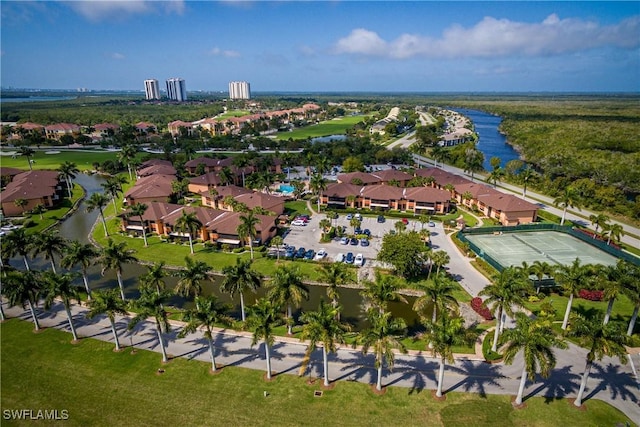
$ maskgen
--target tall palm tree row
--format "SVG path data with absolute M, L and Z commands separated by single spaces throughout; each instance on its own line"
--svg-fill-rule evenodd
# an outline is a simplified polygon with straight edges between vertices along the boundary
M 292 329 L 294 321 L 292 310 L 293 305 L 297 306 L 301 303 L 303 299 L 308 299 L 309 293 L 309 289 L 303 284 L 304 276 L 297 266 L 279 266 L 276 270 L 269 285 L 270 289 L 268 293 L 268 298 L 276 305 L 286 307 L 286 317 L 288 334 L 292 336 Z
M 54 272 L 46 271 L 41 274 L 44 302 L 44 307 L 46 310 L 50 309 L 55 299 L 59 298 L 62 300 L 74 341 L 78 341 L 78 338 L 74 324 L 70 306 L 73 298 L 80 304 L 80 297 L 77 288 L 72 285 L 73 275 L 68 273 L 64 274 L 58 274 Z
M 105 314 L 110 322 L 115 344 L 115 351 L 120 351 L 120 346 L 119 339 L 114 316 L 119 315 L 123 316 L 127 314 L 126 306 L 126 302 L 120 298 L 116 289 L 96 291 L 91 301 L 89 301 L 89 310 L 86 315 L 89 320 L 99 315 Z
M 563 213 L 561 219 L 560 225 L 564 225 L 568 208 L 575 208 L 579 210 L 581 209 L 581 203 L 580 195 L 572 186 L 566 186 L 561 192 L 553 201 L 553 206 L 563 209 Z
M 72 179 L 76 178 L 76 174 L 79 173 L 79 169 L 75 163 L 69 161 L 65 161 L 60 165 L 58 169 L 60 177 L 62 177 L 65 181 L 68 192 L 68 197 L 71 198 L 72 196 L 72 192 L 73 184 Z
M 334 263 L 326 263 L 321 265 L 317 270 L 320 273 L 320 282 L 327 284 L 327 297 L 331 300 L 331 304 L 334 308 L 338 306 L 339 294 L 338 288 L 347 284 L 352 283 L 355 281 L 351 273 L 345 264 L 333 262 Z
M 98 252 L 94 246 L 90 244 L 83 244 L 75 240 L 70 242 L 66 248 L 64 257 L 61 260 L 61 265 L 63 268 L 70 269 L 79 264 L 83 281 L 87 293 L 87 297 L 90 301 L 92 298 L 88 280 L 87 270 L 94 262 L 98 256 Z
M 6 273 L 2 281 L 2 293 L 7 299 L 10 307 L 21 305 L 24 309 L 28 306 L 34 323 L 34 327 L 36 331 L 40 330 L 39 320 L 35 308 L 41 295 L 42 289 L 42 284 L 38 277 L 38 273 L 30 270 L 22 272 L 14 270 Z
M 144 241 L 144 246 L 147 247 L 148 245 L 146 233 L 146 223 L 143 218 L 143 216 L 148 209 L 148 205 L 141 203 L 137 203 L 130 207 L 129 214 L 131 216 L 136 217 L 139 219 Z
M 118 212 L 117 209 L 116 200 L 119 194 L 123 192 L 123 185 L 127 183 L 127 178 L 123 175 L 115 175 L 107 178 L 105 182 L 101 184 L 105 192 L 111 195 L 114 210 L 114 214 Z
M 175 290 L 177 294 L 184 297 L 188 297 L 192 296 L 196 298 L 200 296 L 202 292 L 201 282 L 209 279 L 208 273 L 209 273 L 211 269 L 204 261 L 194 261 L 191 257 L 185 256 L 186 268 L 177 272 L 177 276 L 179 277 Z
M 168 320 L 168 312 L 163 308 L 171 294 L 165 290 L 158 295 L 155 289 L 142 286 L 140 290 L 140 297 L 132 303 L 133 308 L 137 310 L 137 315 L 128 323 L 128 329 L 131 330 L 140 322 L 152 317 L 155 321 L 157 335 L 162 355 L 162 360 L 164 363 L 168 362 L 168 356 L 166 351 L 166 347 L 163 335 L 171 331 L 171 325 Z
M 574 297 L 577 296 L 580 289 L 587 288 L 592 278 L 593 269 L 593 265 L 583 265 L 578 257 L 569 265 L 562 265 L 557 267 L 555 277 L 556 282 L 569 296 L 562 325 L 563 330 L 567 329 Z
M 253 333 L 252 340 L 252 347 L 262 339 L 264 345 L 265 357 L 267 370 L 266 371 L 266 377 L 269 381 L 272 376 L 271 362 L 270 355 L 270 350 L 274 343 L 274 328 L 278 326 L 282 323 L 280 312 L 280 307 L 272 301 L 265 298 L 260 298 L 254 305 L 249 308 L 249 316 L 246 323 L 248 328 Z
M 417 289 L 424 292 L 423 296 L 416 298 L 412 309 L 417 312 L 422 318 L 425 310 L 432 303 L 432 313 L 431 322 L 436 322 L 438 312 L 444 312 L 450 309 L 454 309 L 458 307 L 458 303 L 453 293 L 457 288 L 453 280 L 444 274 L 440 273 L 433 276 L 430 281 L 424 282 L 420 282 L 416 285 Z
M 260 219 L 251 211 L 239 217 L 240 221 L 240 225 L 238 227 L 238 235 L 248 240 L 250 249 L 251 260 L 254 260 L 253 243 L 257 233 L 256 226 L 260 223 Z
M 109 239 L 106 247 L 103 248 L 102 253 L 97 262 L 102 265 L 102 272 L 103 276 L 106 270 L 113 270 L 116 272 L 118 284 L 120 289 L 122 299 L 126 300 L 123 281 L 122 279 L 123 265 L 127 263 L 134 263 L 138 261 L 134 254 L 136 250 L 127 249 L 126 243 L 122 242 L 116 244 L 113 240 Z
M 98 210 L 101 218 L 106 238 L 108 235 L 108 231 L 104 214 L 104 208 L 108 202 L 108 198 L 104 194 L 100 193 L 93 193 L 85 202 L 87 212 L 91 212 L 94 210 Z
M 365 281 L 365 288 L 361 291 L 361 295 L 367 300 L 369 301 L 370 305 L 381 313 L 381 314 L 387 310 L 388 303 L 400 301 L 400 302 L 407 303 L 406 297 L 399 293 L 400 289 L 399 277 L 381 273 L 380 271 L 376 271 L 374 281 Z
M 32 235 L 27 234 L 24 228 L 18 228 L 2 238 L 2 258 L 10 258 L 18 255 L 22 256 L 25 267 L 28 272 L 30 269 L 30 265 L 27 257 L 31 251 L 32 243 L 34 239 Z
M 32 244 L 34 258 L 43 253 L 45 259 L 50 261 L 52 267 L 52 271 L 56 274 L 55 256 L 62 257 L 65 252 L 69 242 L 63 237 L 59 233 L 57 230 L 52 230 L 48 231 L 45 231 L 35 235 Z

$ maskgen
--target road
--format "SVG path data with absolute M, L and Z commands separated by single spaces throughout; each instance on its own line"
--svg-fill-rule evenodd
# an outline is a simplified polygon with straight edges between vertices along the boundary
M 484 394 L 516 395 L 522 364 L 521 358 L 517 358 L 513 365 L 491 364 L 469 358 L 456 360 L 454 364 L 447 366 L 444 379 L 444 392 L 470 392 Z M 604 357 L 603 361 L 595 364 L 585 392 L 587 408 L 591 399 L 600 399 L 613 405 L 637 423 L 640 422 L 639 385 L 629 365 L 620 365 L 619 361 Z M 549 379 L 537 378 L 535 383 L 528 382 L 524 396 L 569 397 L 575 397 L 579 386 L 586 354 L 584 349 L 571 345 L 568 350 L 556 351 L 557 365 Z M 393 372 L 384 369 L 383 384 L 419 390 L 436 388 L 438 361 L 426 353 L 412 352 L 406 355 L 397 355 Z M 227 332 L 217 330 L 214 336 L 218 364 L 226 366 L 238 366 L 260 370 L 266 367 L 262 345 L 251 347 L 250 334 L 241 332 Z M 357 349 L 343 347 L 329 357 L 330 379 L 362 382 L 371 384 L 375 382 L 374 358 L 370 355 L 365 356 Z M 277 338 L 272 350 L 272 369 L 278 373 L 298 375 L 306 345 L 294 339 L 283 337 Z M 183 339 L 176 339 L 181 322 L 172 322 L 174 329 L 166 337 L 168 344 L 167 350 L 170 355 L 209 362 L 206 341 L 200 332 L 188 336 Z M 154 324 L 150 322 L 142 322 L 131 332 L 125 331 L 129 317 L 117 317 L 117 324 L 123 345 L 132 345 L 136 348 L 160 352 Z M 112 334 L 108 320 L 102 315 L 90 321 L 85 319 L 86 308 L 74 304 L 72 310 L 79 335 L 105 341 L 112 342 Z M 42 327 L 53 327 L 68 331 L 68 324 L 62 303 L 57 303 L 44 315 L 39 308 Z M 321 351 L 315 351 L 307 375 L 319 378 L 322 374 Z M 30 314 L 19 306 L 4 310 L 8 317 L 19 317 L 26 321 L 30 319 Z M 636 365 L 640 364 L 640 357 L 633 355 Z M 172 369 L 168 364 L 163 369 Z M 158 354 L 159 367 L 161 358 Z

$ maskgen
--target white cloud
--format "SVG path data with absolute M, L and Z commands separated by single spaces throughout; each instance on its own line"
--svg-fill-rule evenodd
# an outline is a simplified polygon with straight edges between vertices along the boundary
M 363 56 L 380 56 L 401 59 L 415 57 L 446 58 L 490 58 L 514 55 L 533 56 L 544 56 L 578 52 L 589 49 L 609 46 L 625 48 L 634 48 L 640 46 L 640 16 L 631 17 L 614 25 L 602 26 L 595 22 L 572 18 L 561 19 L 553 13 L 540 23 L 529 23 L 486 17 L 471 28 L 465 28 L 459 25 L 453 25 L 445 30 L 440 38 L 435 38 L 412 34 L 402 34 L 392 41 L 383 40 L 376 32 L 361 28 L 355 29 L 346 37 L 338 40 L 334 45 L 333 52 L 339 54 L 353 54 Z
M 241 55 L 238 51 L 230 50 L 223 50 L 217 47 L 215 47 L 209 51 L 209 55 L 217 56 L 221 56 L 229 58 L 236 58 L 241 56 Z
M 117 52 L 113 52 L 115 53 L 112 53 L 108 56 L 112 59 L 119 60 L 121 60 L 125 59 L 125 55 L 122 54 Z
M 163 12 L 169 14 L 175 13 L 182 14 L 184 10 L 185 5 L 183 0 L 162 1 L 120 0 L 105 1 L 101 0 L 86 0 L 84 1 L 72 1 L 67 3 L 72 9 L 89 20 L 96 21 L 127 18 L 131 15 Z

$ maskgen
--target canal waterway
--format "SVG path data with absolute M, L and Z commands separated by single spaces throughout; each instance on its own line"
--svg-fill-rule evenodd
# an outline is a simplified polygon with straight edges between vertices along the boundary
M 507 144 L 507 140 L 505 136 L 499 132 L 499 128 L 502 118 L 482 111 L 469 109 L 456 109 L 453 110 L 469 118 L 473 123 L 476 131 L 479 137 L 477 147 L 484 155 L 484 160 L 483 167 L 490 172 L 492 168 L 489 162 L 492 157 L 499 157 L 503 168 L 509 160 L 519 159 L 520 155 L 511 145 Z

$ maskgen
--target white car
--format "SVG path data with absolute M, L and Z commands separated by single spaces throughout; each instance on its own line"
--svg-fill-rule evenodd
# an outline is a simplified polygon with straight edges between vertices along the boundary
M 343 253 L 339 253 L 335 256 L 334 261 L 340 263 L 344 262 L 345 255 Z
M 323 260 L 327 255 L 327 253 L 325 249 L 321 249 L 316 253 L 315 258 L 315 260 Z
M 298 219 L 291 222 L 291 225 L 296 226 L 306 226 L 306 223 L 302 220 Z
M 364 263 L 364 258 L 362 254 L 360 253 L 358 253 L 355 258 L 354 263 L 355 266 L 362 266 Z
M 362 221 L 362 215 L 360 213 L 356 213 L 354 216 L 355 219 Z

